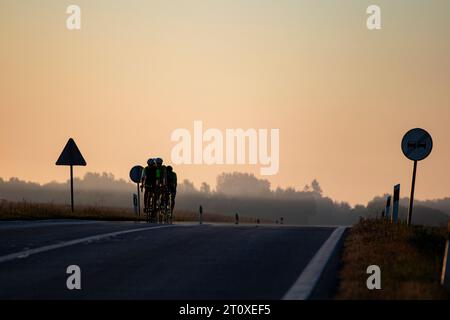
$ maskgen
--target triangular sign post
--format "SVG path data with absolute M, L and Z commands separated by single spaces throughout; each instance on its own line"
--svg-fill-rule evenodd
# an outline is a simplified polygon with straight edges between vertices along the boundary
M 86 166 L 86 162 L 76 144 L 74 140 L 70 138 L 67 143 L 57 161 L 56 160 L 56 165 L 70 166 L 70 174 L 71 196 L 71 207 L 73 213 L 74 211 L 74 207 L 73 184 L 73 166 Z

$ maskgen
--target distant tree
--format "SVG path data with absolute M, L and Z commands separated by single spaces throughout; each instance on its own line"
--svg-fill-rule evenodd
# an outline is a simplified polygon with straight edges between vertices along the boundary
M 365 206 L 358 204 L 353 208 L 352 213 L 357 214 L 360 216 L 363 216 L 367 215 L 367 208 Z
M 275 196 L 280 196 L 284 195 L 284 189 L 280 188 L 282 187 L 277 187 L 274 192 Z
M 186 179 L 185 178 L 180 186 L 178 187 L 180 191 L 180 193 L 184 193 L 188 194 L 192 193 L 196 193 L 198 192 L 193 183 L 190 181 Z
M 116 179 L 114 175 L 111 173 L 104 172 L 102 173 L 87 172 L 84 176 L 84 178 L 77 181 L 78 187 L 85 190 L 108 190 L 123 191 L 127 190 L 128 186 L 127 182 L 122 179 Z
M 205 194 L 209 194 L 211 193 L 211 189 L 210 185 L 205 182 L 203 182 L 200 188 L 200 192 Z
M 271 196 L 270 183 L 268 180 L 256 178 L 253 174 L 244 173 L 236 172 L 231 173 L 223 173 L 217 177 L 217 183 L 216 188 L 217 192 L 227 195 L 236 196 L 262 196 L 264 195 Z
M 319 182 L 315 179 L 311 182 L 312 191 L 315 193 L 319 195 L 322 195 L 323 191 L 321 187 L 320 186 Z

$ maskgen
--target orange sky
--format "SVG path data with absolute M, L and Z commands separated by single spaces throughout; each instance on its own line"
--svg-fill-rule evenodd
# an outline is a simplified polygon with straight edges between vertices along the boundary
M 170 141 L 171 132 L 179 127 L 193 130 L 193 120 L 201 120 L 206 128 L 280 129 L 280 169 L 277 175 L 268 177 L 273 186 L 301 188 L 316 177 L 327 195 L 351 203 L 365 203 L 375 195 L 389 192 L 394 184 L 402 183 L 402 196 L 408 195 L 412 165 L 401 153 L 400 142 L 403 134 L 412 127 L 424 127 L 434 136 L 434 149 L 431 156 L 419 164 L 416 197 L 422 199 L 450 196 L 450 131 L 448 123 L 450 118 L 450 2 L 446 0 L 422 1 L 287 1 L 252 0 L 156 1 L 75 1 L 82 9 L 82 30 L 69 32 L 66 28 L 66 9 L 73 1 L 32 0 L 28 1 L 2 0 L 0 4 L 0 120 L 0 178 L 12 177 L 41 182 L 67 179 L 69 169 L 53 165 L 69 136 L 76 140 L 88 163 L 87 168 L 75 168 L 76 177 L 88 171 L 111 172 L 117 177 L 127 179 L 130 167 L 158 154 L 168 161 L 174 143 Z M 184 165 L 177 168 L 179 179 L 191 179 L 198 187 L 202 180 L 214 185 L 216 176 L 222 172 L 237 171 L 252 172 L 259 176 L 259 166 L 239 165 Z M 368 31 L 365 24 L 367 6 L 376 3 L 382 7 L 383 28 L 379 31 Z

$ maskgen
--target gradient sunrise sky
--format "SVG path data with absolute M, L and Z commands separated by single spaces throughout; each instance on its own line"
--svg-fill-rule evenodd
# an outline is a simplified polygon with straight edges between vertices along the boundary
M 402 183 L 402 196 L 408 196 L 410 185 L 412 163 L 401 154 L 400 140 L 409 128 L 424 127 L 434 136 L 434 150 L 430 157 L 419 164 L 415 197 L 422 199 L 450 196 L 450 0 L 398 0 L 394 1 L 364 0 L 309 1 L 293 0 L 206 0 L 202 1 L 58 0 L 0 0 L 0 178 L 16 177 L 36 182 L 66 181 L 69 169 L 53 165 L 68 138 L 73 136 L 87 160 L 89 166 L 75 169 L 76 176 L 83 176 L 86 171 L 108 172 L 127 180 L 130 166 L 144 163 L 148 157 L 158 155 L 169 161 L 173 143 L 170 139 L 171 132 L 179 127 L 193 130 L 193 120 L 201 120 L 206 128 L 280 128 L 280 169 L 278 175 L 266 177 L 274 186 L 301 188 L 316 177 L 329 197 L 353 203 L 365 203 L 374 196 L 389 192 L 396 183 Z M 180 179 L 190 179 L 198 186 L 203 180 L 215 186 L 215 177 L 222 172 L 240 171 L 258 174 L 260 166 L 184 165 L 176 168 Z M 366 7 L 376 3 L 382 8 L 382 31 L 369 31 L 366 27 Z M 82 12 L 82 27 L 80 31 L 66 30 L 66 8 L 72 4 L 80 5 Z

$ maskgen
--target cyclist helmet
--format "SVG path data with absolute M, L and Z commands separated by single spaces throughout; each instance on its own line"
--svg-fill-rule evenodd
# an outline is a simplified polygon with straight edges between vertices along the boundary
M 153 158 L 149 158 L 147 162 L 148 166 L 153 166 L 155 163 L 155 159 Z
M 162 165 L 163 163 L 163 159 L 159 158 L 156 158 L 155 161 L 157 165 Z

